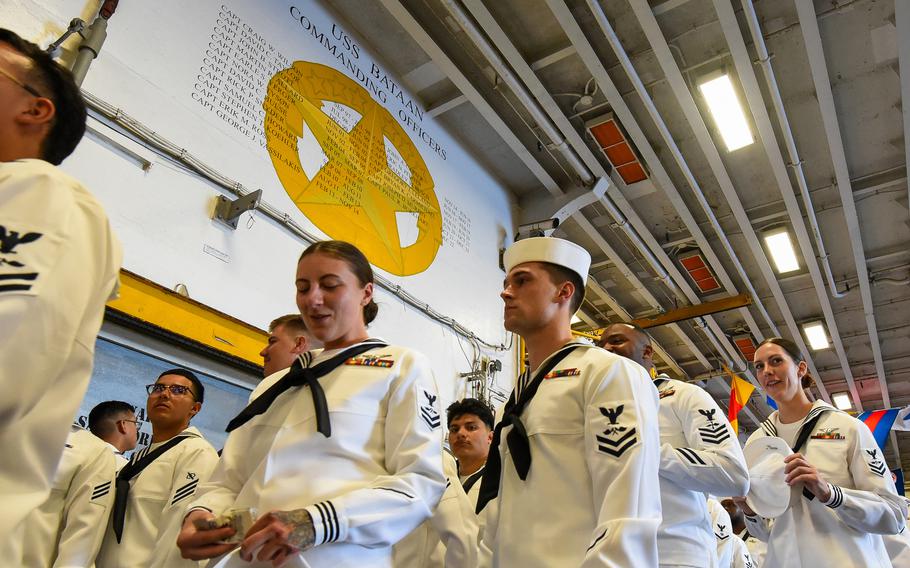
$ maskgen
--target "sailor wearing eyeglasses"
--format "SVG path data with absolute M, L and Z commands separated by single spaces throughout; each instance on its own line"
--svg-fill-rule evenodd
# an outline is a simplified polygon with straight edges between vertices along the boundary
M 198 566 L 198 563 L 182 559 L 175 543 L 189 497 L 195 493 L 197 485 L 207 479 L 218 461 L 217 453 L 196 428 L 190 426 L 190 420 L 201 410 L 205 389 L 194 373 L 183 369 L 171 369 L 161 374 L 154 384 L 148 385 L 147 416 L 152 425 L 152 444 L 133 453 L 129 464 L 118 474 L 112 514 L 96 564 L 97 568 L 166 567 Z

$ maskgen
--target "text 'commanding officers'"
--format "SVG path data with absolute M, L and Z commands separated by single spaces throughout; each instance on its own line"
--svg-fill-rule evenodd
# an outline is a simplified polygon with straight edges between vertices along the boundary
M 573 340 L 569 320 L 582 302 L 591 256 L 578 245 L 561 239 L 542 237 L 518 241 L 504 253 L 506 275 L 503 292 L 505 329 L 520 335 L 526 343 L 529 367 L 520 377 L 504 409 L 502 421 L 497 425 L 480 491 L 478 511 L 499 495 L 483 536 L 484 562 L 496 567 L 546 568 L 597 567 L 603 566 L 652 567 L 657 565 L 657 531 L 660 524 L 658 398 L 656 389 L 642 366 L 586 343 Z

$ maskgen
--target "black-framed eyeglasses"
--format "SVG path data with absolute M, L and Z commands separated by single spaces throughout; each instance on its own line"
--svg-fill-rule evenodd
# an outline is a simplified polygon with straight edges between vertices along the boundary
M 149 395 L 163 393 L 166 389 L 170 391 L 171 394 L 179 396 L 186 394 L 188 394 L 195 399 L 195 395 L 193 393 L 191 388 L 186 386 L 173 384 L 169 385 L 157 383 L 146 385 L 146 389 Z
M 0 74 L 6 77 L 32 95 L 41 98 L 46 98 L 38 91 L 33 87 L 25 83 L 24 83 L 8 72 L 1 68 L 0 69 Z

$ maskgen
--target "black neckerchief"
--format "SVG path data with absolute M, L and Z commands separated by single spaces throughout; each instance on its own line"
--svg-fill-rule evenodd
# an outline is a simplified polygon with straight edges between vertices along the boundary
M 485 466 L 482 466 L 480 469 L 466 478 L 462 485 L 466 495 L 476 483 L 481 479 L 483 475 L 485 470 Z
M 117 542 L 121 542 L 129 493 L 131 488 L 130 481 L 163 454 L 185 440 L 192 436 L 179 435 L 167 441 L 157 448 L 147 453 L 140 458 L 136 457 L 121 469 L 116 478 L 114 504 L 112 514 L 112 523 Z
M 499 449 L 502 429 L 509 424 L 513 427 L 505 437 L 519 478 L 525 481 L 531 465 L 531 455 L 527 433 L 520 416 L 527 404 L 532 400 L 545 376 L 579 345 L 573 342 L 563 347 L 551 356 L 542 366 L 530 382 L 525 382 L 530 373 L 529 369 L 522 374 L 505 407 L 502 420 L 496 425 L 481 484 L 476 510 L 478 515 L 488 502 L 498 495 L 502 464 Z
M 826 405 L 821 405 L 812 408 L 804 419 L 803 423 L 798 432 L 796 441 L 792 447 L 794 453 L 799 453 L 808 441 L 812 431 L 817 423 L 826 412 L 838 410 Z M 777 436 L 777 428 L 772 419 L 770 418 L 760 425 L 767 435 L 772 436 Z M 802 493 L 804 497 L 811 501 L 816 496 L 804 486 Z
M 234 418 L 229 423 L 225 431 L 231 432 L 258 415 L 263 414 L 278 397 L 292 387 L 309 386 L 314 401 L 317 423 L 317 430 L 326 437 L 331 437 L 331 426 L 327 402 L 324 391 L 318 380 L 334 370 L 348 360 L 374 348 L 388 346 L 383 342 L 374 339 L 370 339 L 351 347 L 312 367 L 303 365 L 302 358 L 298 358 L 291 367 L 290 371 L 255 399 Z

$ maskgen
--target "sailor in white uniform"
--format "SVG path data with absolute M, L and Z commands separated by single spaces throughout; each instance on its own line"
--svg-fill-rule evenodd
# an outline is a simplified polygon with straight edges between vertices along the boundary
M 659 560 L 661 566 L 708 567 L 718 565 L 728 568 L 731 557 L 726 539 L 720 539 L 721 548 L 715 548 L 717 540 L 705 495 L 741 495 L 749 488 L 749 479 L 744 457 L 735 433 L 715 400 L 703 389 L 696 385 L 672 379 L 665 375 L 657 375 L 653 381 L 659 392 L 659 416 L 661 447 L 661 469 L 660 490 L 663 519 L 658 534 Z M 649 371 L 654 370 L 653 351 L 649 335 L 644 329 L 629 323 L 618 323 L 607 326 L 598 343 L 609 351 L 635 361 Z M 722 550 L 726 557 L 718 559 L 716 550 Z
M 458 477 L 472 504 L 472 509 L 476 509 L 481 480 L 492 441 L 495 421 L 493 411 L 483 402 L 477 399 L 466 398 L 451 404 L 447 409 L 448 435 L 449 445 L 458 461 Z M 485 524 L 485 515 L 478 515 L 478 529 L 482 534 Z
M 23 524 L 24 539 L 22 565 L 29 568 L 92 567 L 101 544 L 113 499 L 113 484 L 116 473 L 115 457 L 106 443 L 80 427 L 72 426 L 48 499 L 27 517 Z
M 122 252 L 101 206 L 85 186 L 56 167 L 76 147 L 85 129 L 86 107 L 69 71 L 55 62 L 43 50 L 8 30 L 0 28 L 0 109 L 0 256 L 0 392 L 0 500 L 4 508 L 0 520 L 0 559 L 19 558 L 22 539 L 17 528 L 25 517 L 46 501 L 67 437 L 91 375 L 95 341 L 101 325 L 105 303 L 116 295 Z
M 580 246 L 561 239 L 541 237 L 518 241 L 505 252 L 504 326 L 524 339 L 529 360 L 528 370 L 521 375 L 497 426 L 480 491 L 479 509 L 498 496 L 498 513 L 490 517 L 484 535 L 484 547 L 490 549 L 492 566 L 530 568 L 534 567 L 657 566 L 657 532 L 660 521 L 659 471 L 660 457 L 657 392 L 642 366 L 571 337 L 570 318 L 582 301 L 591 256 Z
M 147 415 L 153 426 L 152 444 L 133 453 L 129 463 L 119 471 L 115 484 L 115 499 L 111 517 L 96 564 L 97 568 L 175 568 L 197 566 L 197 563 L 181 559 L 176 540 L 186 508 L 200 483 L 207 479 L 218 460 L 217 452 L 195 427 L 190 427 L 190 421 L 201 409 L 204 398 L 204 387 L 195 374 L 184 369 L 171 369 L 161 374 L 154 384 L 148 385 Z
M 267 343 L 259 353 L 263 360 L 263 379 L 252 391 L 249 398 L 250 402 L 284 376 L 297 358 L 304 353 L 322 348 L 322 343 L 316 339 L 312 337 L 299 313 L 283 315 L 270 322 Z
M 90 411 L 88 419 L 88 429 L 108 446 L 114 454 L 118 471 L 128 463 L 124 454 L 135 449 L 138 441 L 139 422 L 136 418 L 134 406 L 126 402 L 113 400 L 99 403 Z
M 456 459 L 447 451 L 443 453 L 444 469 L 447 479 L 446 489 L 431 517 L 394 546 L 393 565 L 397 568 L 460 568 L 478 566 L 478 524 L 475 512 L 476 504 L 470 501 L 458 479 Z
M 368 337 L 366 327 L 379 310 L 373 299 L 373 275 L 368 260 L 351 243 L 326 240 L 310 246 L 299 259 L 296 278 L 297 302 L 308 328 L 326 347 L 317 355 L 305 354 L 280 381 L 264 392 L 229 424 L 230 433 L 218 468 L 190 506 L 178 543 L 186 557 L 202 559 L 222 556 L 213 566 L 271 566 L 273 562 L 292 567 L 391 567 L 393 545 L 430 517 L 447 484 L 442 465 L 442 422 L 435 384 L 427 359 L 415 351 Z M 193 521 L 205 521 L 233 509 L 253 509 L 258 518 L 245 535 L 234 535 L 234 528 L 197 529 Z M 233 535 L 243 539 L 240 548 L 218 542 Z
M 784 439 L 795 452 L 785 459 L 787 479 L 791 492 L 789 508 L 770 525 L 768 520 L 756 516 L 743 499 L 737 498 L 737 502 L 743 510 L 749 533 L 769 543 L 764 566 L 810 567 L 821 566 L 892 566 L 880 535 L 899 533 L 905 526 L 907 511 L 905 503 L 897 493 L 881 451 L 867 425 L 821 401 L 810 402 L 805 392 L 810 380 L 806 362 L 793 342 L 780 338 L 770 338 L 761 343 L 754 357 L 757 377 L 766 393 L 776 401 L 779 407 L 750 438 L 748 443 L 765 436 L 776 436 Z
M 740 542 L 745 549 L 745 553 L 740 556 L 741 560 L 737 560 L 738 555 L 734 555 L 734 561 L 733 566 L 737 568 L 742 565 L 751 568 L 760 568 L 765 555 L 767 544 L 749 534 L 745 522 L 743 512 L 732 498 L 725 498 L 720 503 L 729 515 L 731 522 L 731 529 L 738 542 L 736 548 L 740 548 Z

